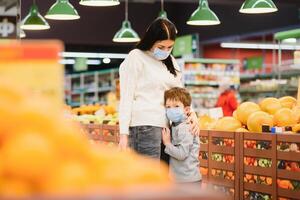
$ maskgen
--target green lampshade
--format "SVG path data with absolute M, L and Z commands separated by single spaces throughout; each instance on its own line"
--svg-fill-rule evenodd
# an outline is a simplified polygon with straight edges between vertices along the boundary
M 199 5 L 199 6 L 196 11 L 193 12 L 193 13 L 187 22 L 188 25 L 202 26 L 213 25 L 217 25 L 221 23 L 219 19 L 215 13 L 209 8 L 208 1 L 206 0 L 200 0 Z
M 131 27 L 130 21 L 126 20 L 124 21 L 123 22 L 122 27 L 115 35 L 113 39 L 113 42 L 124 43 L 139 42 L 140 40 L 139 36 L 138 35 Z
M 165 10 L 161 10 L 163 11 L 160 11 L 158 17 L 165 18 L 167 18 L 167 12 Z
M 76 10 L 70 3 L 69 0 L 57 0 L 57 2 L 51 6 L 46 15 L 45 18 L 49 19 L 58 20 L 75 20 L 80 18 L 77 11 Z
M 120 4 L 119 0 L 82 0 L 78 3 L 85 6 L 115 6 Z
M 30 11 L 28 15 L 26 16 L 22 22 L 21 27 L 21 29 L 26 30 L 45 30 L 50 28 L 49 24 L 48 23 L 39 12 L 36 4 L 33 4 L 30 9 Z
M 278 11 L 277 7 L 276 6 L 273 2 L 272 0 L 245 0 L 245 1 L 242 6 L 239 12 L 249 14 L 257 14 L 266 13 L 270 13 Z

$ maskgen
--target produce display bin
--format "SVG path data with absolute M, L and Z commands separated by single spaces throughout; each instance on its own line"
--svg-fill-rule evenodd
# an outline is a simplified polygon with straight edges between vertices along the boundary
M 94 124 L 82 124 L 81 127 L 82 125 L 85 134 L 93 141 L 99 143 L 113 144 L 117 144 L 119 140 L 119 126 L 115 125 Z
M 241 190 L 240 195 L 240 199 L 248 199 L 245 193 L 254 192 L 263 194 L 271 199 L 277 199 L 276 186 L 276 168 L 277 170 L 276 161 L 276 135 L 267 134 L 263 133 L 234 133 L 240 136 L 240 164 L 240 186 Z

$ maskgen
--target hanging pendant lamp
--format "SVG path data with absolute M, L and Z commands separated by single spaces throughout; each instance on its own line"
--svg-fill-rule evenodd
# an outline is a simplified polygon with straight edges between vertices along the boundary
M 33 0 L 33 3 L 28 14 L 23 20 L 21 24 L 21 29 L 26 30 L 45 30 L 50 28 L 50 26 L 48 23 L 39 12 L 37 7 L 36 2 L 37 1 Z
M 161 11 L 159 13 L 158 17 L 163 18 L 167 18 L 167 13 L 164 8 L 164 0 L 161 0 Z
M 221 23 L 219 19 L 215 13 L 209 8 L 208 1 L 206 0 L 200 0 L 199 2 L 199 6 L 196 11 L 193 12 L 193 13 L 187 22 L 188 25 L 200 26 L 217 25 Z
M 24 30 L 20 29 L 20 33 L 19 37 L 21 38 L 25 38 L 26 36 L 26 32 L 25 34 Z
M 85 6 L 104 6 L 102 7 L 109 6 L 116 6 L 120 4 L 119 0 L 82 0 L 78 3 Z
M 80 18 L 80 17 L 77 11 L 68 0 L 57 0 L 55 4 L 53 4 L 46 14 L 45 18 L 55 20 L 75 20 Z
M 277 7 L 276 6 L 273 2 L 272 0 L 245 0 L 245 1 L 239 11 L 239 12 L 249 14 L 255 14 L 270 13 L 278 11 Z
M 128 43 L 139 42 L 140 40 L 140 39 L 137 33 L 132 29 L 131 24 L 128 19 L 128 0 L 125 0 L 125 20 L 123 21 L 121 29 L 116 33 L 113 39 L 113 42 L 122 43 Z

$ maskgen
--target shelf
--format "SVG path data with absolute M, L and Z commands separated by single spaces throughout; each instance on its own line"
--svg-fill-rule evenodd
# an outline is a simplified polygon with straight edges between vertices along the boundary
M 206 75 L 223 76 L 234 76 L 239 77 L 239 72 L 233 71 L 224 71 L 208 70 L 193 70 L 185 69 L 184 73 L 182 74 L 187 75 Z
M 191 94 L 192 98 L 207 98 L 214 99 L 218 98 L 218 95 L 210 94 L 205 94 L 193 93 Z
M 256 79 L 266 79 L 279 77 L 277 76 L 280 74 L 272 72 L 274 73 L 253 74 L 245 74 L 241 73 L 240 76 L 241 81 L 244 80 L 244 81 Z M 281 74 L 281 78 L 286 78 L 284 77 L 290 78 L 292 76 L 299 76 L 300 74 L 300 70 L 294 70 L 292 71 L 282 71 Z
M 297 88 L 287 88 L 289 89 L 280 88 L 272 90 L 273 89 L 267 90 L 259 90 L 252 88 L 254 89 L 241 89 L 240 88 L 239 93 L 275 93 L 279 91 L 290 92 L 297 92 Z
M 229 59 L 207 59 L 199 58 L 197 59 L 189 59 L 185 60 L 185 63 L 192 63 L 209 64 L 239 64 L 240 62 L 239 60 Z

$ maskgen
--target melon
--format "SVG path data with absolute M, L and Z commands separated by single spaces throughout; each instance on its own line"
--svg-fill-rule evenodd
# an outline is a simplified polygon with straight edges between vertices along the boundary
M 232 115 L 234 118 L 238 119 L 237 114 L 237 110 L 235 110 Z
M 236 111 L 237 117 L 240 122 L 245 125 L 247 125 L 247 121 L 249 116 L 253 113 L 261 110 L 259 106 L 255 103 L 251 102 L 245 102 L 243 103 L 238 107 Z
M 300 131 L 300 124 L 297 124 L 292 127 L 292 131 L 295 133 L 299 133 Z
M 297 124 L 297 120 L 294 118 L 292 110 L 287 108 L 282 108 L 275 113 L 274 118 L 275 125 L 283 127 L 288 126 L 292 126 L 296 124 Z
M 279 99 L 281 106 L 285 108 L 289 108 L 291 109 L 296 105 L 297 101 L 294 97 L 288 96 L 284 96 L 286 97 L 283 97 Z
M 234 131 L 236 132 L 241 132 L 239 133 L 245 132 L 249 132 L 247 129 L 243 128 L 239 128 Z
M 263 111 L 264 111 L 272 115 L 274 115 L 278 110 L 282 108 L 282 106 L 279 100 L 275 98 L 273 98 L 269 97 L 271 98 L 266 98 L 261 101 L 260 104 L 259 104 L 262 110 Z
M 214 130 L 221 131 L 230 131 L 232 132 L 239 128 L 243 127 L 242 126 L 241 122 L 236 119 L 233 117 L 224 117 L 220 119 L 216 122 L 214 129 Z
M 293 117 L 297 122 L 298 123 L 300 123 L 300 106 L 296 106 L 292 109 L 292 113 Z
M 269 114 L 265 112 L 261 111 L 257 111 L 259 112 L 252 113 L 249 117 L 247 122 L 247 126 L 250 132 L 262 132 L 262 126 L 265 125 L 272 127 L 273 127 L 274 123 L 273 121 L 273 117 Z
M 216 120 L 207 115 L 202 115 L 204 116 L 199 117 L 199 124 L 200 130 L 210 130 L 211 127 L 213 123 L 215 123 Z

